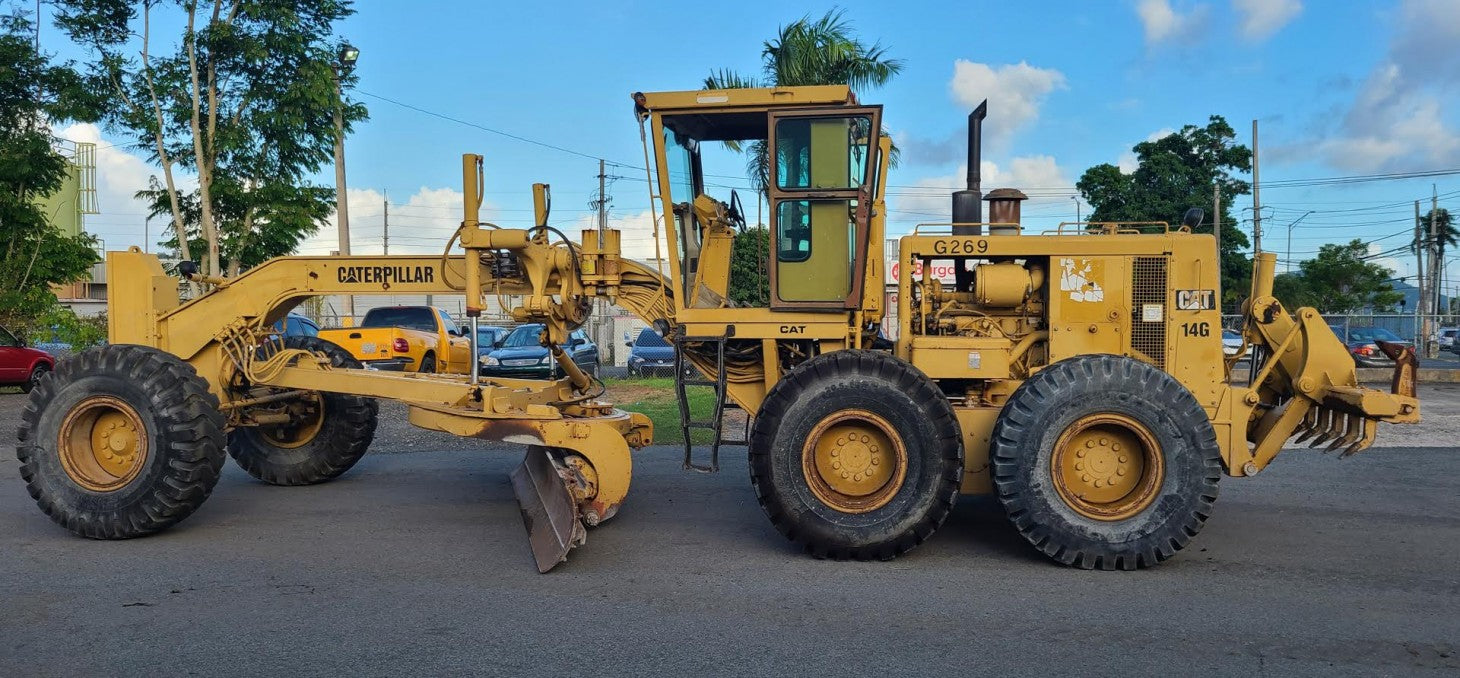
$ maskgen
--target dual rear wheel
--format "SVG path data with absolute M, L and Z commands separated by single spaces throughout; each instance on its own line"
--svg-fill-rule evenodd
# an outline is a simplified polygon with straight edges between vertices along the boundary
M 1194 397 L 1168 374 L 1148 364 L 1120 356 L 1094 354 L 1059 362 L 1040 371 L 1016 390 L 996 421 L 990 452 L 991 471 L 998 498 L 1013 526 L 1036 548 L 1061 564 L 1084 568 L 1125 569 L 1148 566 L 1169 558 L 1200 530 L 1216 500 L 1221 458 L 1208 417 Z M 816 557 L 861 559 L 896 557 L 926 540 L 947 517 L 955 501 L 963 472 L 962 434 L 950 402 L 933 381 L 911 365 L 879 351 L 838 351 L 813 358 L 790 372 L 770 391 L 754 423 L 750 443 L 750 472 L 758 500 L 777 530 Z

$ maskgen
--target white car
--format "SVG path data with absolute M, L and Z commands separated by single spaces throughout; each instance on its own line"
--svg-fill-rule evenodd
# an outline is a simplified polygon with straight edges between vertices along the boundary
M 1440 328 L 1436 337 L 1441 350 L 1448 350 L 1454 347 L 1457 337 L 1460 336 L 1460 328 L 1451 327 L 1451 328 Z
M 1235 356 L 1241 351 L 1243 343 L 1242 335 L 1237 331 L 1229 329 L 1222 329 L 1222 344 L 1224 356 L 1229 357 Z

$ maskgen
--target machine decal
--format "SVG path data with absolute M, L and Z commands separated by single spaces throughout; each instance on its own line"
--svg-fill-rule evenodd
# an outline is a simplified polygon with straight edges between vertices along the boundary
M 429 266 L 342 266 L 337 269 L 337 280 L 341 283 L 435 283 L 434 268 Z
M 1162 322 L 1164 319 L 1164 308 L 1162 304 L 1143 304 L 1141 318 L 1142 322 Z
M 1104 298 L 1103 288 L 1097 281 L 1103 277 L 1103 264 L 1086 259 L 1061 258 L 1060 291 L 1068 293 L 1071 300 L 1077 302 L 1102 302 Z
M 1215 290 L 1176 290 L 1176 305 L 1179 310 L 1212 310 L 1216 308 L 1215 299 Z

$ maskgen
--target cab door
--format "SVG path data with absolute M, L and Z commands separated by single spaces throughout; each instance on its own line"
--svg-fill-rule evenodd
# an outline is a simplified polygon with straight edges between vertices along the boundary
M 867 256 L 870 212 L 873 196 L 873 171 L 877 164 L 881 106 L 840 109 L 769 112 L 769 157 L 773 166 L 769 188 L 771 233 L 770 264 L 771 308 L 784 310 L 842 310 L 854 308 L 861 297 Z

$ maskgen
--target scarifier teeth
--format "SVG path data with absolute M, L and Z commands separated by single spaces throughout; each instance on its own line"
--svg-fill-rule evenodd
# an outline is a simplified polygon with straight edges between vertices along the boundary
M 1320 434 L 1309 443 L 1309 448 L 1316 448 L 1326 443 L 1341 434 L 1335 428 L 1337 413 L 1325 407 L 1322 411 L 1317 428 Z
M 1326 448 L 1325 453 L 1342 447 L 1346 448 L 1352 445 L 1361 439 L 1362 435 L 1364 417 L 1353 414 L 1346 414 L 1346 419 L 1345 432 L 1343 436 L 1335 440 Z
M 1318 407 L 1312 407 L 1305 414 L 1303 419 L 1297 428 L 1298 435 L 1294 440 L 1294 444 L 1300 444 L 1311 438 L 1319 432 L 1318 425 L 1319 417 L 1322 409 Z
M 1362 435 L 1361 439 L 1351 445 L 1340 454 L 1340 458 L 1345 458 L 1365 449 L 1367 449 L 1374 441 L 1377 427 L 1375 421 L 1367 418 L 1362 418 Z

